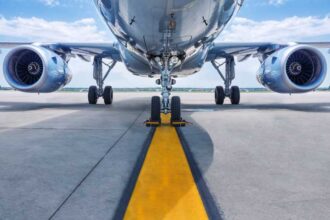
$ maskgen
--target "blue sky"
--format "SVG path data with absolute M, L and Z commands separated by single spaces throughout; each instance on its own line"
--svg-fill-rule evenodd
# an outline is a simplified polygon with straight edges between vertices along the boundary
M 95 9 L 93 0 L 0 0 L 0 41 L 76 41 L 80 42 L 89 41 L 111 41 L 115 40 L 98 15 Z M 330 41 L 330 5 L 329 0 L 245 0 L 245 3 L 238 16 L 230 28 L 229 27 L 217 41 L 274 41 L 278 42 L 305 41 Z M 154 86 L 154 80 L 132 76 L 123 65 L 118 65 L 114 70 L 107 83 L 117 87 L 139 87 Z M 179 79 L 177 87 L 213 87 L 218 84 L 222 84 L 215 70 L 207 63 L 201 72 L 191 77 Z M 92 68 L 91 63 L 87 63 L 77 60 L 72 60 L 70 66 L 74 75 L 74 79 L 69 86 L 76 87 L 86 87 L 95 83 L 92 78 Z M 255 60 L 250 60 L 244 63 L 238 63 L 236 84 L 242 87 L 260 87 L 254 76 L 260 64 Z M 0 85 L 7 85 L 3 78 L 0 73 Z M 323 86 L 329 86 L 330 80 L 329 76 Z M 0 57 L 1 64 L 6 51 L 4 50 Z M 325 53 L 329 57 L 330 55 Z

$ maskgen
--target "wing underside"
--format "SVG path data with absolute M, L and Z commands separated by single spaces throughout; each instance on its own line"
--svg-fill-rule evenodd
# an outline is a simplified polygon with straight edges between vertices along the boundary
M 287 44 L 281 44 L 265 42 L 255 43 L 216 43 L 211 46 L 208 53 L 207 61 L 217 60 L 215 59 L 225 58 L 229 56 L 233 56 L 238 58 L 238 61 L 242 61 L 252 56 L 255 57 L 271 54 L 283 48 L 295 45 L 304 45 L 313 46 L 319 48 L 330 48 L 330 42 L 299 42 Z
M 50 50 L 59 54 L 69 55 L 73 56 L 77 56 L 85 60 L 89 60 L 89 57 L 96 56 L 113 59 L 115 61 L 121 61 L 120 51 L 119 53 L 118 45 L 114 43 L 43 43 L 21 42 L 0 42 L 0 48 L 9 49 L 20 46 L 27 45 L 33 45 L 42 47 Z

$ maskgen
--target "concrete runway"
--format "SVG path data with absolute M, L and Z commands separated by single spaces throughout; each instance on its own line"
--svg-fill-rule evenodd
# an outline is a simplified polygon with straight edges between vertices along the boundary
M 149 115 L 149 104 L 152 93 L 115 93 L 115 101 L 112 107 L 103 105 L 91 106 L 87 104 L 86 93 L 56 93 L 44 95 L 26 94 L 15 92 L 0 92 L 0 219 L 110 219 L 114 217 L 119 208 L 124 192 L 152 129 L 144 127 L 143 122 Z M 316 93 L 289 96 L 269 93 L 251 94 L 242 93 L 242 104 L 238 106 L 225 105 L 221 106 L 214 105 L 213 94 L 180 93 L 183 104 L 183 117 L 194 124 L 179 130 L 186 141 L 221 214 L 223 219 L 330 219 L 330 93 Z

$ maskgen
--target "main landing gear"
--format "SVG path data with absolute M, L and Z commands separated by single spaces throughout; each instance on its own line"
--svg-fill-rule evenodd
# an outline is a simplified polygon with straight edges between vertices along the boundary
M 156 57 L 155 60 L 159 67 L 160 68 L 161 76 L 156 82 L 156 84 L 160 85 L 162 89 L 161 97 L 157 96 L 152 97 L 151 104 L 151 113 L 150 122 L 161 123 L 161 113 L 167 114 L 171 113 L 171 123 L 173 124 L 182 122 L 181 111 L 181 100 L 179 96 L 174 96 L 170 98 L 172 87 L 176 82 L 171 76 L 171 72 L 176 64 L 180 62 L 177 57 L 173 56 L 172 57 L 164 56 L 164 58 Z
M 89 87 L 88 94 L 88 98 L 89 104 L 95 105 L 100 97 L 103 97 L 105 105 L 111 105 L 113 101 L 113 90 L 111 86 L 108 86 L 104 87 L 104 82 L 117 62 L 113 61 L 109 64 L 107 64 L 102 61 L 102 57 L 97 57 L 97 55 L 94 59 L 93 67 L 94 65 L 93 77 L 96 81 L 97 86 L 93 86 Z M 103 75 L 103 64 L 107 66 L 108 68 L 107 72 L 106 73 L 104 77 Z
M 220 64 L 218 63 L 214 60 L 213 59 L 212 64 L 217 71 L 224 82 L 225 88 L 221 86 L 217 86 L 215 90 L 215 103 L 218 105 L 223 105 L 226 97 L 230 98 L 232 104 L 237 106 L 240 102 L 240 90 L 238 86 L 231 86 L 232 82 L 235 78 L 235 61 L 233 57 L 229 56 L 230 57 L 226 57 L 226 61 L 225 62 Z M 220 70 L 220 67 L 225 64 L 225 77 Z

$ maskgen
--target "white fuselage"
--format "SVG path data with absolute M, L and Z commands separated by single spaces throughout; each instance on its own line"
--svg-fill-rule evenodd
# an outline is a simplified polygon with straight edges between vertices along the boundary
M 204 63 L 206 52 L 203 52 L 203 48 L 207 48 L 219 35 L 232 18 L 241 5 L 242 0 L 139 0 L 95 0 L 98 9 L 109 27 L 120 43 L 121 51 L 124 62 L 130 71 L 138 75 L 148 75 L 157 74 L 157 67 L 149 60 L 153 57 L 160 56 L 165 53 L 174 53 L 183 60 L 182 64 L 174 71 L 179 75 L 188 75 L 198 71 Z

